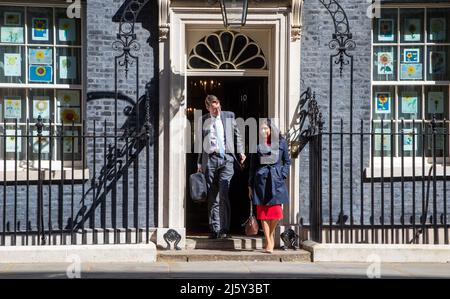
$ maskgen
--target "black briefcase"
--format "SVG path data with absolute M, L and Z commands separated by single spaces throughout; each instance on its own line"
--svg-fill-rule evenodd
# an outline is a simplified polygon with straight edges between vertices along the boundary
M 202 172 L 196 172 L 198 173 L 191 174 L 190 177 L 190 195 L 193 202 L 197 203 L 201 203 L 206 202 L 207 196 L 207 188 L 205 176 Z

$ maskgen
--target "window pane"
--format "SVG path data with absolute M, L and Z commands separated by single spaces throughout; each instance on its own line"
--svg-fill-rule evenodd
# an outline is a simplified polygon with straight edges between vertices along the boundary
M 400 121 L 399 126 L 399 135 L 398 135 L 399 153 L 398 154 L 401 158 L 402 154 L 401 150 L 403 146 L 403 157 L 411 157 L 413 156 L 418 157 L 422 155 L 422 147 L 423 149 L 422 143 L 421 126 L 421 122 L 416 123 L 414 128 L 412 122 L 403 122 L 403 125 Z
M 393 47 L 374 47 L 374 51 L 373 64 L 374 62 L 373 73 L 374 71 L 373 77 L 375 81 L 387 81 L 396 80 L 397 76 L 397 71 L 396 73 L 397 65 L 397 50 Z
M 16 46 L 0 46 L 0 83 L 25 83 L 25 66 L 24 47 Z
M 432 43 L 449 42 L 450 40 L 450 32 L 449 28 L 450 22 L 449 15 L 450 17 L 450 9 L 446 8 L 441 8 L 437 9 L 428 9 L 428 22 L 427 26 L 428 30 L 428 41 Z
M 431 120 L 435 114 L 437 120 L 438 119 L 441 120 L 445 118 L 448 119 L 448 86 L 427 86 L 425 89 L 425 103 L 426 119 Z
M 50 137 L 50 127 L 45 126 L 42 131 L 41 137 L 38 136 L 38 132 L 34 125 L 30 126 L 30 131 L 31 131 L 30 135 L 32 134 L 33 138 L 29 137 L 29 142 L 30 144 L 28 149 L 30 154 L 30 160 L 39 160 L 39 152 L 40 150 L 42 160 L 50 160 L 50 151 L 51 153 L 50 138 L 54 145 L 55 139 Z
M 1 121 L 2 123 L 6 120 L 7 123 L 15 123 L 15 121 L 24 123 L 26 120 L 26 99 L 25 90 L 19 89 L 0 89 L 1 117 Z
M 57 84 L 81 84 L 81 49 L 69 48 L 57 48 Z
M 400 9 L 401 25 L 401 42 L 408 43 L 419 43 L 424 41 L 424 9 Z
M 58 137 L 57 144 L 57 159 L 61 160 L 61 152 L 63 152 L 64 161 L 71 161 L 73 156 L 73 160 L 81 160 L 81 128 L 79 127 L 64 126 L 58 128 L 58 135 L 63 137 Z
M 450 78 L 449 72 L 450 68 L 450 46 L 428 46 L 428 71 L 427 78 L 428 80 L 437 81 L 449 80 Z
M 395 88 L 391 86 L 382 87 L 375 86 L 373 93 L 373 119 L 378 120 L 382 119 L 386 120 L 391 119 L 394 115 L 394 108 Z
M 54 68 L 53 59 L 53 48 L 45 47 L 30 47 L 28 52 L 29 66 L 29 83 L 49 84 L 53 83 L 53 72 Z
M 81 122 L 81 114 L 80 95 L 80 91 L 76 90 L 57 90 L 56 94 L 57 102 L 57 122 L 66 124 L 79 123 Z
M 426 151 L 426 157 L 433 157 L 434 154 L 437 157 L 443 156 L 445 150 L 446 155 L 448 155 L 448 148 L 444 147 L 445 139 L 444 134 L 446 134 L 447 130 L 444 130 L 444 126 L 442 123 L 438 123 L 436 129 L 435 133 L 433 135 L 433 130 L 431 125 L 429 124 L 425 127 L 426 137 L 425 141 Z M 448 145 L 448 139 L 447 142 Z
M 27 8 L 28 18 L 28 39 L 30 44 L 53 44 L 53 9 L 49 8 Z
M 375 27 L 374 36 L 374 43 L 392 43 L 397 42 L 397 27 L 398 9 L 382 9 L 381 14 L 381 18 L 374 18 L 374 29 Z
M 423 80 L 423 70 L 424 72 L 423 63 L 424 59 L 423 58 L 423 47 L 401 47 L 400 78 L 402 80 Z
M 50 123 L 50 119 L 53 124 L 55 122 L 54 115 L 54 99 L 53 90 L 47 89 L 31 89 L 29 93 L 29 113 L 30 113 L 29 117 L 33 122 L 37 121 L 40 115 L 45 123 Z
M 374 145 L 374 155 L 377 157 L 391 157 L 391 150 L 395 156 L 395 139 L 391 132 L 391 123 L 388 121 L 383 123 L 383 131 L 381 128 L 381 123 L 379 122 L 374 123 L 374 135 L 373 139 Z
M 19 160 L 24 160 L 26 157 L 26 137 L 23 137 L 23 135 L 26 135 L 26 126 L 6 126 L 6 130 L 3 129 L 3 127 L 1 128 L 3 136 L 0 143 L 2 148 L 2 154 L 6 148 L 6 155 L 4 156 L 6 160 L 15 160 L 16 158 Z
M 397 101 L 399 109 L 399 117 L 407 120 L 416 119 L 420 119 L 422 115 L 421 110 L 422 112 L 422 90 L 421 86 L 401 86 L 399 88 L 398 101 Z
M 24 44 L 25 40 L 24 35 L 24 12 L 23 8 L 12 7 L 4 8 L 3 5 L 0 14 L 0 42 L 5 43 Z
M 56 36 L 58 44 L 69 45 L 81 45 L 81 20 L 77 18 L 68 18 L 66 9 L 56 9 L 56 28 L 57 32 Z

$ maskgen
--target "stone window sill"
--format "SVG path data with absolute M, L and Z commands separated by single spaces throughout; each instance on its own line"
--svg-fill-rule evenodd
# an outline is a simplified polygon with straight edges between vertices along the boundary
M 369 167 L 364 169 L 363 178 L 365 182 L 377 181 L 381 181 L 382 177 L 385 182 L 389 182 L 391 178 L 395 181 L 401 181 L 403 176 L 403 180 L 408 181 L 422 181 L 423 179 L 428 180 L 429 176 L 432 180 L 434 176 L 434 170 L 436 173 L 436 179 L 441 180 L 450 178 L 450 162 L 444 168 L 444 164 L 436 164 L 436 170 L 432 169 L 433 164 L 425 163 L 424 168 L 421 161 L 419 162 L 416 161 L 414 169 L 412 163 L 405 163 L 403 167 L 395 163 L 392 169 L 389 161 L 385 161 L 384 163 L 383 172 L 380 163 L 374 164 L 373 170 Z
M 61 180 L 69 184 L 73 182 L 76 183 L 80 183 L 89 179 L 89 169 L 76 168 L 64 167 L 61 172 L 61 169 L 49 171 L 48 169 L 43 169 L 40 173 L 40 177 L 43 182 L 49 183 L 50 181 L 56 185 L 62 182 Z M 34 169 L 30 169 L 27 173 L 27 169 L 17 169 L 17 172 L 13 170 L 8 169 L 6 172 L 6 177 L 4 171 L 0 171 L 0 186 L 5 180 L 7 184 L 13 184 L 16 182 L 20 184 L 26 184 L 28 180 L 28 182 L 32 184 L 37 184 L 39 180 L 39 171 Z

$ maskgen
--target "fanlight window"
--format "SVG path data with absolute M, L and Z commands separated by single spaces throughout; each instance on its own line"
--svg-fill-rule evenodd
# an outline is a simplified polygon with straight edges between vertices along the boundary
M 249 37 L 241 33 L 225 30 L 227 31 L 216 32 L 206 36 L 198 42 L 190 53 L 187 66 L 191 69 L 259 69 L 263 70 L 267 69 L 267 65 L 265 57 L 260 47 Z

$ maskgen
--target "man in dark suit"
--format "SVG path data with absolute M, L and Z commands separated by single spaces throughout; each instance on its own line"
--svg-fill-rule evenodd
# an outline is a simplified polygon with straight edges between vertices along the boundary
M 229 233 L 230 227 L 230 212 L 229 190 L 230 182 L 234 174 L 234 163 L 237 162 L 243 164 L 246 158 L 240 133 L 235 120 L 234 112 L 222 111 L 219 99 L 213 95 L 208 95 L 205 100 L 205 105 L 209 112 L 201 117 L 202 127 L 202 152 L 198 157 L 198 171 L 205 174 L 208 192 L 208 200 L 209 222 L 211 233 L 210 238 L 226 238 L 230 237 Z

